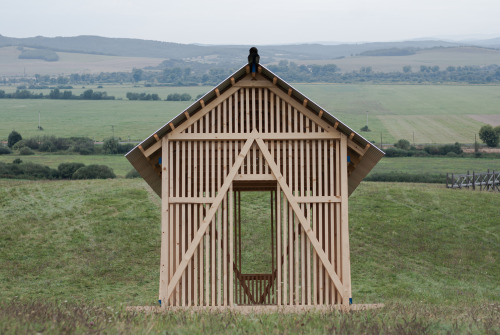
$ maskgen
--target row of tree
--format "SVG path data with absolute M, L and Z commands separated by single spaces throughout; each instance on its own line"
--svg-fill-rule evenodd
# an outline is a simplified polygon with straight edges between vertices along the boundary
M 158 94 L 139 93 L 127 92 L 126 95 L 127 99 L 132 100 L 151 100 L 156 101 L 161 100 Z M 166 101 L 188 101 L 192 100 L 192 98 L 190 94 L 186 93 L 178 94 L 180 93 L 172 93 L 167 96 Z
M 108 96 L 106 92 L 100 91 L 94 91 L 91 89 L 85 90 L 82 94 L 78 95 L 74 95 L 70 90 L 61 91 L 57 88 L 51 90 L 46 96 L 42 93 L 35 93 L 31 91 L 24 89 L 19 89 L 12 93 L 7 93 L 3 90 L 0 90 L 0 99 L 54 99 L 77 100 L 113 100 L 116 98 L 113 96 Z
M 288 81 L 297 82 L 321 82 L 344 83 L 373 82 L 404 82 L 419 83 L 423 82 L 430 83 L 459 82 L 480 84 L 500 82 L 500 66 L 496 65 L 482 66 L 452 66 L 442 69 L 438 65 L 430 66 L 423 65 L 415 69 L 408 65 L 402 67 L 401 71 L 385 72 L 375 72 L 371 66 L 361 67 L 358 71 L 344 72 L 335 64 L 317 65 L 301 65 L 283 60 L 277 64 L 267 66 L 271 70 Z M 49 85 L 80 85 L 100 83 L 121 83 L 128 82 L 135 83 L 143 81 L 152 85 L 188 86 L 201 85 L 214 85 L 222 81 L 235 71 L 235 69 L 210 68 L 196 71 L 189 67 L 169 67 L 161 69 L 147 70 L 135 69 L 130 72 L 117 72 L 94 74 L 72 74 L 68 76 L 61 76 L 53 77 L 46 75 L 37 75 L 33 78 L 2 79 L 4 83 L 25 83 L 31 88 L 45 88 Z

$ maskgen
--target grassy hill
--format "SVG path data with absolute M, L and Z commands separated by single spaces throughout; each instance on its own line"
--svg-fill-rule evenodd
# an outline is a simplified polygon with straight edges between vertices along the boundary
M 498 194 L 449 190 L 430 185 L 362 183 L 350 200 L 350 225 L 353 295 L 354 303 L 385 303 L 386 307 L 380 310 L 350 313 L 309 313 L 301 315 L 254 315 L 249 317 L 227 314 L 220 315 L 179 313 L 146 316 L 126 313 L 122 309 L 127 305 L 155 305 L 158 292 L 160 234 L 159 201 L 141 180 L 76 181 L 36 182 L 0 180 L 0 211 L 2 215 L 0 226 L 0 333 L 85 333 L 96 332 L 119 333 L 232 333 L 239 332 L 262 333 L 405 333 L 494 333 L 500 331 L 500 299 L 498 253 L 500 230 L 498 223 Z M 268 197 L 254 197 L 250 204 L 255 208 L 268 208 Z M 258 224 L 250 212 L 246 222 L 249 226 Z

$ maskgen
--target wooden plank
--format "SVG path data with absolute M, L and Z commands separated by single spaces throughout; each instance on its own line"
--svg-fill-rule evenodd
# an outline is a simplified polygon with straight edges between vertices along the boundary
M 281 241 L 282 237 L 281 232 L 281 190 L 279 185 L 277 185 L 276 197 L 277 201 L 276 208 L 276 228 L 277 244 L 276 248 L 277 252 L 277 299 L 276 304 L 281 307 L 282 303 L 282 264 Z
M 351 295 L 350 260 L 348 224 L 348 183 L 347 160 L 347 139 L 345 135 L 342 135 L 340 142 L 340 162 L 341 194 L 342 199 L 341 208 L 341 227 L 342 271 L 342 276 L 345 293 L 343 296 L 343 305 L 349 305 L 349 299 Z
M 334 270 L 332 265 L 328 260 L 328 258 L 316 239 L 310 226 L 308 226 L 308 222 L 300 208 L 297 202 L 294 201 L 292 193 L 288 186 L 283 179 L 283 177 L 276 165 L 272 160 L 272 158 L 263 141 L 257 138 L 256 141 L 262 151 L 264 156 L 267 161 L 281 188 L 288 200 L 305 233 L 311 242 L 315 250 L 332 280 L 341 293 L 343 297 L 346 297 L 348 293 L 344 288 L 342 283 Z
M 269 106 L 268 101 L 269 97 L 268 96 L 269 94 L 269 90 L 264 90 L 264 111 L 263 120 L 264 118 L 262 133 L 264 134 L 269 132 L 269 119 L 268 121 L 269 115 Z
M 169 232 L 170 219 L 169 210 L 169 192 L 170 188 L 169 181 L 170 170 L 167 168 L 170 159 L 168 150 L 169 146 L 169 142 L 167 136 L 164 136 L 162 140 L 162 173 L 161 177 L 162 183 L 162 193 L 161 202 L 162 208 L 161 213 L 161 221 L 162 233 L 161 237 L 160 268 L 160 276 L 159 299 L 164 307 L 168 305 L 166 298 L 165 300 L 166 291 L 168 284 L 168 274 L 169 264 L 168 255 L 170 235 Z
M 195 248 L 199 245 L 201 239 L 216 212 L 231 184 L 236 174 L 255 139 L 248 139 L 245 143 L 234 164 L 220 189 L 205 218 L 201 224 L 199 229 L 196 233 L 191 245 L 184 256 L 175 273 L 172 280 L 169 284 L 166 298 L 168 299 L 172 293 L 175 286 L 178 282 L 188 263 L 191 258 Z
M 245 140 L 250 137 L 250 133 L 179 133 L 177 134 L 172 134 L 169 138 L 170 140 L 183 141 L 191 141 L 195 140 L 202 141 L 237 140 Z M 325 132 L 309 133 L 304 133 L 284 132 L 282 133 L 266 133 L 259 137 L 265 140 L 309 140 L 332 139 L 341 139 L 339 134 Z M 144 154 L 149 154 L 146 150 Z M 157 148 L 155 147 L 156 151 L 161 145 Z
M 229 265 L 234 264 L 234 240 L 233 242 L 234 236 L 234 200 L 233 183 L 231 183 L 229 190 L 229 251 Z M 234 306 L 234 275 L 233 277 L 234 272 L 230 265 L 229 271 L 229 306 Z M 233 160 L 232 153 L 232 142 L 229 145 L 229 161 L 231 165 Z
M 323 191 L 322 195 L 328 195 L 333 196 L 333 194 L 329 192 L 328 185 L 328 150 L 328 141 L 322 141 L 323 152 L 320 151 L 321 158 L 323 162 L 323 167 L 321 175 L 323 179 Z M 325 250 L 326 254 L 329 255 L 329 251 L 331 240 L 329 240 L 329 232 L 331 229 L 331 222 L 328 221 L 328 210 L 331 204 L 327 204 L 323 206 L 323 215 L 322 224 L 324 228 Z M 329 281 L 327 275 L 322 268 L 323 274 L 323 278 L 325 291 L 324 298 L 325 299 L 324 304 L 330 304 L 330 292 L 328 283 Z M 330 261 L 333 265 L 333 257 L 330 257 Z
M 341 202 L 341 197 L 339 196 L 332 196 L 334 197 L 326 196 L 300 196 L 298 197 L 294 197 L 294 200 L 299 203 L 336 203 Z
M 337 203 L 335 207 L 335 220 L 336 242 L 336 257 L 337 273 L 340 278 L 342 278 L 342 271 L 341 246 L 341 238 L 340 236 L 341 232 L 341 228 L 340 203 Z M 340 188 L 340 176 L 341 172 L 340 167 L 340 141 L 335 141 L 336 148 L 335 157 L 336 164 L 335 175 L 335 180 L 336 195 L 339 196 L 341 195 Z M 341 294 L 337 291 L 336 300 L 339 304 L 342 298 Z
M 180 255 L 181 250 L 180 249 L 180 219 L 181 221 L 180 214 L 180 207 L 177 203 L 175 212 L 176 218 L 175 226 L 176 224 L 176 235 L 175 239 L 176 251 L 175 250 L 176 256 L 176 265 L 175 270 L 176 270 L 181 260 Z M 180 189 L 180 178 L 179 176 L 181 171 L 180 166 L 181 159 L 180 142 L 176 141 L 176 175 L 175 181 L 176 183 L 175 190 L 176 188 L 176 196 L 181 196 Z M 180 306 L 180 282 L 176 290 L 176 303 L 175 301 L 176 306 Z
M 174 228 L 175 224 L 174 219 L 174 206 L 169 203 L 169 282 L 173 276 L 174 268 L 174 250 L 175 252 L 174 245 Z M 169 197 L 172 197 L 174 194 L 174 172 L 173 165 L 174 158 L 173 154 L 174 152 L 173 147 L 173 142 L 169 141 L 169 154 L 168 158 L 169 170 Z M 170 299 L 168 303 L 171 307 L 173 305 L 174 299 Z M 167 301 L 164 302 L 167 304 Z
M 312 294 L 311 269 L 311 251 L 310 242 L 306 239 L 306 276 L 307 304 L 311 306 L 312 302 L 311 296 Z M 311 141 L 305 141 L 306 159 L 306 190 L 305 194 L 309 195 L 311 192 Z M 303 204 L 308 222 L 310 228 L 313 221 L 311 222 L 311 209 L 309 204 Z M 314 262 L 314 266 L 313 270 L 316 271 L 316 266 Z M 314 260 L 314 253 L 312 259 Z M 314 226 L 312 228 L 314 231 Z

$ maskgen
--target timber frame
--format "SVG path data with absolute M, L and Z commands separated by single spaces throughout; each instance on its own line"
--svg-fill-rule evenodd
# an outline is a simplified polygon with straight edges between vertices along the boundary
M 162 200 L 161 219 L 162 224 L 159 298 L 162 307 L 181 306 L 206 306 L 214 307 L 244 305 L 311 306 L 340 304 L 348 305 L 351 298 L 350 262 L 348 228 L 348 197 L 384 153 L 298 92 L 263 66 L 259 66 L 257 75 L 253 79 L 246 65 L 125 155 Z M 241 248 L 240 191 L 267 190 L 271 193 L 272 271 L 266 274 L 244 274 L 241 269 Z

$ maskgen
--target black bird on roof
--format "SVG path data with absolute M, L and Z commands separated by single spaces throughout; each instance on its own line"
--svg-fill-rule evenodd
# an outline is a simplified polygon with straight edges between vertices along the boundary
M 259 64 L 260 58 L 259 53 L 258 55 L 258 50 L 256 47 L 252 47 L 249 51 L 248 62 L 250 66 L 251 74 L 252 72 L 252 77 L 255 78 L 257 70 L 257 65 Z

